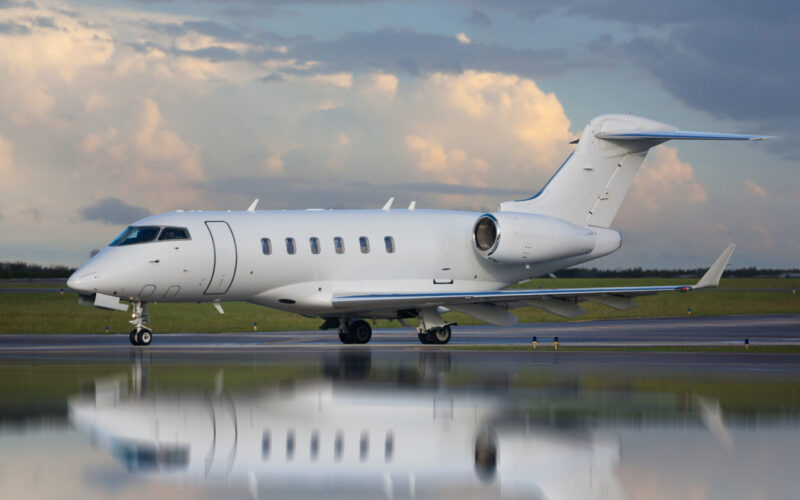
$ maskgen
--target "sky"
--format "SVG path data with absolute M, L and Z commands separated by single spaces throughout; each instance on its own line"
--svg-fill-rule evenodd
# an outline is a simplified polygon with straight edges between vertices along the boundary
M 624 235 L 621 251 L 592 263 L 603 268 L 649 267 L 676 268 L 708 266 L 730 241 L 740 244 L 731 267 L 800 267 L 800 103 L 794 91 L 800 78 L 800 4 L 788 1 L 624 2 L 620 0 L 486 0 L 416 1 L 360 0 L 94 1 L 0 0 L 0 236 L 0 259 L 77 266 L 139 217 L 179 209 L 244 209 L 257 197 L 260 209 L 378 208 L 394 195 L 396 208 L 417 200 L 417 207 L 492 211 L 502 201 L 535 194 L 574 148 L 568 144 L 595 115 L 629 112 L 691 130 L 772 135 L 774 139 L 757 143 L 671 142 L 652 150 L 612 227 Z

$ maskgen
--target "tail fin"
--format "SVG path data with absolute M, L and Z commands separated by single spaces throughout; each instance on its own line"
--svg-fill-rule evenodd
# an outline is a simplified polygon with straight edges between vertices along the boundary
M 560 218 L 576 224 L 606 228 L 610 226 L 628 191 L 649 149 L 670 139 L 713 140 L 758 140 L 768 138 L 760 136 L 679 131 L 676 127 L 639 117 L 627 115 L 603 115 L 592 120 L 586 127 L 577 142 L 577 147 L 539 193 L 527 200 L 501 202 L 499 210 L 541 214 Z

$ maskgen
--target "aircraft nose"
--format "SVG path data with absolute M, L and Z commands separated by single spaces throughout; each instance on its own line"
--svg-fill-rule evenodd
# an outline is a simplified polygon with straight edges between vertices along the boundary
M 81 268 L 77 270 L 68 278 L 67 283 L 68 288 L 80 292 L 85 292 L 92 291 L 92 282 L 98 278 L 97 272 Z

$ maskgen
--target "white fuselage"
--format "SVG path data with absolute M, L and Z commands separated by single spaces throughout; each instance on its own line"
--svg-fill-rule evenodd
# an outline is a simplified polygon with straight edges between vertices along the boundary
M 136 222 L 134 226 L 180 227 L 188 229 L 189 239 L 159 241 L 107 247 L 78 270 L 68 281 L 69 287 L 88 294 L 104 294 L 127 300 L 175 302 L 245 301 L 302 314 L 320 316 L 342 314 L 348 311 L 333 307 L 331 300 L 335 294 L 379 293 L 464 292 L 497 290 L 521 281 L 606 255 L 620 247 L 619 233 L 610 229 L 580 228 L 583 238 L 593 239 L 592 249 L 576 256 L 535 261 L 529 258 L 530 243 L 519 243 L 519 259 L 514 262 L 500 262 L 480 254 L 473 240 L 473 228 L 481 213 L 437 210 L 305 210 L 301 211 L 239 211 L 229 212 L 179 211 L 150 217 Z M 566 236 L 560 227 L 569 224 L 556 218 L 519 213 L 529 227 L 544 227 L 548 233 L 538 241 Z M 374 317 L 394 317 L 396 311 L 372 311 Z M 312 253 L 310 238 L 318 238 L 319 253 Z M 289 254 L 286 238 L 294 238 L 295 254 Z M 334 245 L 334 238 L 341 238 L 344 248 L 339 254 Z M 262 241 L 269 238 L 270 255 L 264 254 Z M 503 243 L 510 244 L 513 234 L 500 234 Z M 368 238 L 368 251 L 363 252 L 360 238 Z M 391 238 L 393 253 L 387 248 L 386 237 Z

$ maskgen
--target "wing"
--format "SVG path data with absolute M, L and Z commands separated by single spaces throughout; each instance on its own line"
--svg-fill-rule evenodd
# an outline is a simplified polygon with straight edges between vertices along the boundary
M 491 323 L 508 324 L 508 318 L 499 311 L 493 315 L 490 308 L 500 306 L 502 312 L 509 308 L 527 306 L 536 306 L 565 317 L 575 317 L 585 312 L 576 303 L 580 301 L 591 301 L 619 309 L 627 309 L 637 305 L 630 299 L 637 296 L 649 295 L 669 291 L 687 292 L 693 290 L 718 286 L 722 274 L 737 245 L 731 243 L 697 283 L 684 285 L 619 287 L 513 290 L 460 293 L 456 292 L 436 292 L 393 294 L 373 294 L 334 296 L 333 307 L 363 310 L 371 310 L 395 308 L 427 308 L 441 306 L 460 311 Z M 487 320 L 495 317 L 497 321 Z

